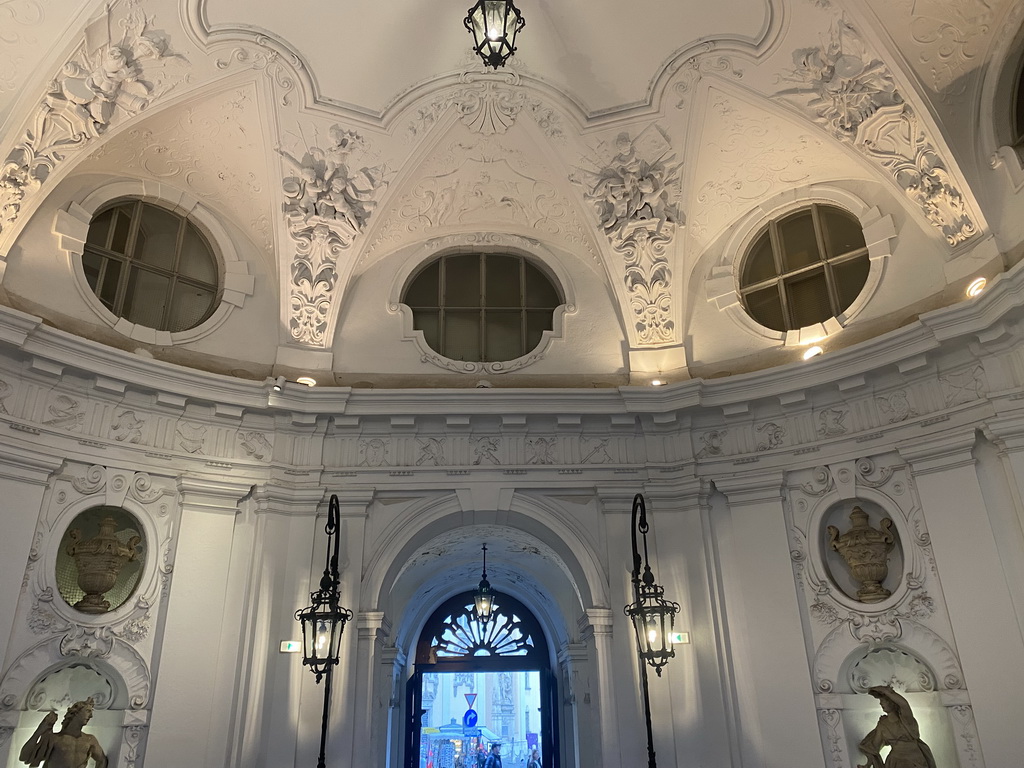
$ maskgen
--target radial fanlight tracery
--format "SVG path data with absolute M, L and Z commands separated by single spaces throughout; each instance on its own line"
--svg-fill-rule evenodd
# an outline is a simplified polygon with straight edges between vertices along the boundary
M 535 646 L 532 636 L 524 631 L 523 621 L 515 614 L 504 613 L 498 603 L 494 601 L 491 619 L 485 623 L 477 620 L 473 604 L 468 604 L 461 612 L 450 615 L 444 620 L 441 632 L 433 638 L 431 643 L 438 659 L 480 656 L 527 656 Z

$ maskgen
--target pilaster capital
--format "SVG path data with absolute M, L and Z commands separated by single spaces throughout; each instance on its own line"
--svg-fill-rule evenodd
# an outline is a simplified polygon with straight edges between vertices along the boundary
M 360 638 L 383 640 L 386 636 L 390 635 L 391 629 L 391 621 L 388 619 L 383 611 L 359 611 L 356 617 L 356 624 Z
M 63 457 L 56 456 L 19 443 L 5 442 L 0 445 L 0 478 L 13 480 L 36 485 L 46 485 L 53 473 L 57 471 L 63 464 Z
M 714 479 L 715 488 L 727 496 L 731 505 L 735 506 L 773 502 L 781 502 L 783 498 L 784 475 L 781 469 L 756 473 L 751 472 Z
M 983 434 L 1001 450 L 1011 453 L 1016 453 L 1024 450 L 1024 412 L 1009 415 L 1005 415 L 988 419 L 982 427 Z
M 237 514 L 240 501 L 252 491 L 252 482 L 240 481 L 226 481 L 222 479 L 192 475 L 182 475 L 177 478 L 177 486 L 181 501 L 182 508 L 204 513 L 223 514 Z
M 975 462 L 972 451 L 976 441 L 975 428 L 971 427 L 898 443 L 897 449 L 901 456 L 910 463 L 913 474 L 916 476 L 953 469 L 965 466 L 973 466 Z
M 375 496 L 375 489 L 371 487 L 355 487 L 351 486 L 326 494 L 327 499 L 333 494 L 337 494 L 339 501 L 339 513 L 341 518 L 365 518 L 368 514 L 368 508 Z
M 592 607 L 585 610 L 584 616 L 581 616 L 578 623 L 581 629 L 589 630 L 594 635 L 611 635 L 614 619 L 614 613 L 611 609 Z
M 280 484 L 273 481 L 257 484 L 253 492 L 257 513 L 281 513 L 295 516 L 308 515 L 316 515 L 324 499 L 324 489 L 320 486 L 295 486 Z

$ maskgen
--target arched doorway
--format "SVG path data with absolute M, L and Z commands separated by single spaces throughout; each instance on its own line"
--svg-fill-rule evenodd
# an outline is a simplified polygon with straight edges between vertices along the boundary
M 476 768 L 478 750 L 500 742 L 506 766 L 520 765 L 534 746 L 540 750 L 544 768 L 558 768 L 555 707 L 555 679 L 551 670 L 551 660 L 545 636 L 532 612 L 516 599 L 506 594 L 495 595 L 492 619 L 484 625 L 475 617 L 472 592 L 464 592 L 445 601 L 429 616 L 416 645 L 415 669 L 407 687 L 406 768 Z

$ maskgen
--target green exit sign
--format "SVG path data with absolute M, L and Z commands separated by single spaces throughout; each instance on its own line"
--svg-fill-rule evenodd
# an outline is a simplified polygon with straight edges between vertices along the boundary
M 689 644 L 690 640 L 688 632 L 673 632 L 669 634 L 669 639 L 672 644 Z
M 280 647 L 280 653 L 298 653 L 302 650 L 300 641 L 282 641 Z

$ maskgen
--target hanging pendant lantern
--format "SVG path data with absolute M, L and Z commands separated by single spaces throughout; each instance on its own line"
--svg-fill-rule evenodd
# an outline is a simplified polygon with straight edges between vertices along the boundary
M 485 624 L 489 621 L 494 607 L 493 594 L 486 572 L 486 554 L 487 548 L 486 543 L 482 545 L 483 555 L 483 563 L 482 576 L 477 589 L 474 593 L 474 600 L 475 614 L 477 619 L 480 623 Z
M 525 25 L 525 19 L 511 0 L 480 0 L 469 10 L 464 22 L 465 26 L 474 35 L 474 49 L 486 65 L 495 69 L 504 66 L 506 62 L 516 51 L 515 44 L 517 34 Z

